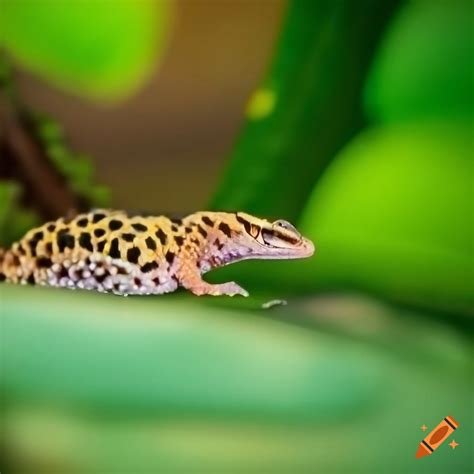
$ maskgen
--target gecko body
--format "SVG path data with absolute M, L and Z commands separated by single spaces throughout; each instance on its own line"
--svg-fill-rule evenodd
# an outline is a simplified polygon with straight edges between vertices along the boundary
M 150 217 L 129 215 L 122 211 L 97 210 L 69 219 L 62 218 L 31 230 L 19 241 L 6 250 L 0 250 L 0 280 L 18 284 L 33 284 L 111 292 L 119 295 L 140 294 L 160 294 L 174 291 L 181 286 L 198 295 L 248 295 L 247 291 L 234 282 L 211 284 L 202 279 L 202 275 L 212 269 L 246 259 L 288 259 L 310 257 L 314 251 L 313 243 L 304 237 L 288 222 L 281 220 L 273 222 L 257 218 L 245 213 L 197 212 L 180 219 L 172 219 L 165 216 Z

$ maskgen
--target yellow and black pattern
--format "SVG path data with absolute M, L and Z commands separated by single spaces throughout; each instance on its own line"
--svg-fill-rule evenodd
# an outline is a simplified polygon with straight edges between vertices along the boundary
M 131 216 L 122 211 L 97 210 L 86 214 L 81 214 L 72 219 L 62 218 L 29 231 L 19 242 L 14 243 L 10 249 L 0 251 L 0 279 L 11 283 L 34 284 L 86 289 L 123 294 L 157 294 L 173 291 L 179 286 L 183 286 L 198 294 L 229 294 L 246 293 L 236 285 L 220 289 L 201 280 L 200 275 L 213 268 L 247 258 L 300 258 L 303 243 L 307 241 L 289 224 L 284 221 L 273 223 L 241 213 L 198 212 L 181 219 L 174 219 L 164 216 L 153 217 Z

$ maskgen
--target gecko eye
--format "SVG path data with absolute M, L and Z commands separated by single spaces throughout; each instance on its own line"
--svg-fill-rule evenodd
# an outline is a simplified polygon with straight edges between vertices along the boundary
M 284 220 L 277 220 L 271 225 L 274 227 L 279 227 L 293 232 L 299 235 L 301 235 L 299 233 L 294 226 L 290 223 Z
M 272 247 L 285 248 L 289 248 L 301 242 L 301 235 L 292 224 L 283 220 L 277 220 L 272 225 L 272 229 L 262 229 L 262 236 L 264 243 Z

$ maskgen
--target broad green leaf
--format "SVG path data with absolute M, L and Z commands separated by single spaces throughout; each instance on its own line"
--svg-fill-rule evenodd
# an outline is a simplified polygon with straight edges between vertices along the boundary
M 246 122 L 230 158 L 230 162 L 211 205 L 214 209 L 242 210 L 264 216 L 278 216 L 293 220 L 298 217 L 315 183 L 327 164 L 344 144 L 361 126 L 363 119 L 361 99 L 363 83 L 380 35 L 398 4 L 398 0 L 381 1 L 375 0 L 332 2 L 321 0 L 294 0 L 289 3 L 288 11 L 269 73 L 250 99 L 246 111 Z
M 166 296 L 151 298 L 121 298 L 81 292 L 41 289 L 31 290 L 3 285 L 0 289 L 2 304 L 3 350 L 3 385 L 25 400 L 46 401 L 63 400 L 76 405 L 113 412 L 139 413 L 145 411 L 177 413 L 218 414 L 234 417 L 254 417 L 266 419 L 290 419 L 295 423 L 336 418 L 366 405 L 383 379 L 379 361 L 366 362 L 366 356 L 349 347 L 334 354 L 330 344 L 316 343 L 312 334 L 302 329 L 252 318 L 250 312 L 233 313 L 228 310 L 202 307 L 190 294 L 184 303 Z M 345 386 L 351 386 L 351 397 L 347 397 L 341 389 Z M 347 367 L 346 359 L 352 359 L 353 367 Z M 336 366 L 338 371 L 329 378 Z
M 150 75 L 163 53 L 169 24 L 170 4 L 169 0 L 74 0 L 3 0 L 0 17 L 1 43 L 12 56 L 25 67 L 67 90 L 86 97 L 108 101 L 123 98 L 137 90 Z
M 368 80 L 365 95 L 366 108 L 370 116 L 377 120 L 391 122 L 433 117 L 458 117 L 473 118 L 474 108 L 474 69 L 473 65 L 474 53 L 473 28 L 473 5 L 471 0 L 446 1 L 442 0 L 416 0 L 407 3 L 397 16 L 390 27 L 378 53 Z
M 455 438 L 466 447 L 470 445 L 470 345 L 461 333 L 448 326 L 359 298 L 291 300 L 287 306 L 275 311 L 209 308 L 207 300 L 187 294 L 152 297 L 123 298 L 78 291 L 0 285 L 2 339 L 2 435 L 8 458 L 20 462 L 24 472 L 51 472 L 51 466 L 61 466 L 61 472 L 354 472 L 464 472 L 471 462 L 469 449 L 453 452 L 447 445 L 422 465 L 413 456 L 423 435 L 419 427 L 424 423 L 433 428 L 448 413 L 461 423 Z M 305 328 L 293 324 L 305 320 Z
M 339 155 L 315 189 L 304 215 L 302 227 L 316 242 L 319 249 L 318 256 L 309 262 L 310 274 L 304 275 L 317 287 L 328 285 L 345 286 L 368 289 L 400 301 L 418 304 L 442 310 L 466 312 L 472 309 L 474 290 L 473 230 L 474 202 L 472 190 L 473 163 L 472 159 L 473 141 L 470 127 L 451 123 L 438 123 L 429 125 L 415 124 L 388 127 L 367 131 L 358 137 Z

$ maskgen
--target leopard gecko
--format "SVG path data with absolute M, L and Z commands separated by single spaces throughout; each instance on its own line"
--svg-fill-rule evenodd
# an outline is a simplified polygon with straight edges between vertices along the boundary
M 196 295 L 248 295 L 247 291 L 234 282 L 211 284 L 202 279 L 202 275 L 212 269 L 246 259 L 290 259 L 310 257 L 314 252 L 314 244 L 304 237 L 288 221 L 280 220 L 272 222 L 241 212 L 234 213 L 220 212 L 195 212 L 181 219 L 174 219 L 164 216 L 130 216 L 125 211 L 105 210 L 95 210 L 88 213 L 78 215 L 72 219 L 61 218 L 29 231 L 24 237 L 9 248 L 0 250 L 0 281 L 21 284 L 33 284 L 111 292 L 120 295 L 136 295 L 161 294 L 175 291 L 179 287 L 184 287 Z

